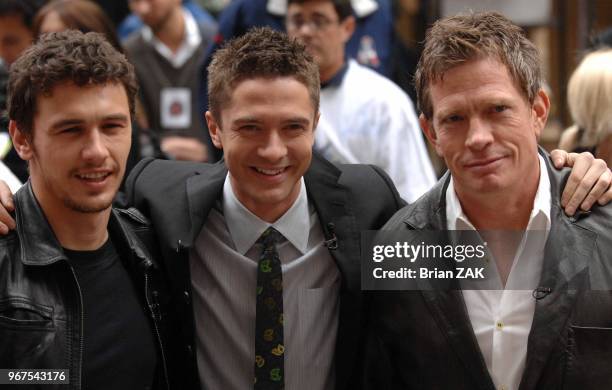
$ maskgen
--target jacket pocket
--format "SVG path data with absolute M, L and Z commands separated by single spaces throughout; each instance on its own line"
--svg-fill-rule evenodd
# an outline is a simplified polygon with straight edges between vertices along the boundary
M 0 298 L 0 367 L 9 368 L 35 368 L 46 359 L 42 358 L 48 355 L 50 347 L 54 342 L 56 336 L 53 318 L 53 308 L 41 305 L 21 297 Z M 52 367 L 39 367 L 43 369 Z
M 572 326 L 570 328 L 567 347 L 567 365 L 565 385 L 565 389 L 578 389 L 583 390 L 608 388 L 612 382 L 612 328 Z
M 41 330 L 53 328 L 53 309 L 47 306 L 35 303 L 25 298 L 19 297 L 0 298 L 0 327 L 8 329 L 23 330 Z

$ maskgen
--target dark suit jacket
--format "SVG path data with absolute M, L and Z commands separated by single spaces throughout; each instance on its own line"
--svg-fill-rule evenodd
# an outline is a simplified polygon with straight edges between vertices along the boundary
M 304 177 L 309 199 L 314 205 L 327 238 L 335 234 L 337 238 L 337 249 L 330 251 L 341 273 L 340 309 L 335 361 L 337 389 L 355 388 L 350 382 L 357 376 L 355 369 L 363 341 L 362 304 L 360 282 L 360 231 L 378 229 L 404 204 L 388 176 L 378 168 L 372 166 L 354 165 L 336 166 L 315 155 L 311 165 Z M 197 375 L 195 355 L 193 348 L 194 324 L 191 302 L 191 290 L 188 253 L 200 231 L 211 209 L 222 194 L 222 190 L 227 171 L 224 163 L 208 164 L 147 159 L 141 162 L 133 170 L 126 183 L 128 203 L 135 206 L 151 219 L 159 240 L 162 254 L 175 298 L 180 301 L 179 310 L 188 352 L 191 356 L 189 370 Z
M 599 389 L 612 387 L 612 292 L 610 280 L 612 273 L 612 208 L 608 206 L 593 209 L 577 218 L 567 218 L 559 205 L 560 194 L 569 173 L 551 170 L 550 163 L 548 167 L 552 194 L 551 229 L 546 245 L 540 286 L 550 290 L 550 294 L 542 293 L 537 301 L 533 323 L 528 339 L 526 366 L 519 389 Z M 456 283 L 452 288 L 434 291 L 377 292 L 373 294 L 369 316 L 368 335 L 365 363 L 366 389 L 495 389 L 476 340 L 459 287 Z M 445 195 L 449 180 L 448 174 L 423 198 L 398 212 L 383 229 L 405 229 L 438 230 L 446 229 L 446 212 Z

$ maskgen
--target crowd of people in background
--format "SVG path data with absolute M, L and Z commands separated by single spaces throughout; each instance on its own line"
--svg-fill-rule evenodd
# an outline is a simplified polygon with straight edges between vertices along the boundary
M 221 152 L 211 142 L 203 115 L 207 107 L 207 68 L 214 53 L 228 39 L 241 35 L 253 26 L 268 26 L 281 31 L 287 31 L 306 44 L 322 69 L 321 82 L 323 87 L 322 114 L 315 149 L 334 162 L 376 164 L 386 170 L 397 184 L 401 194 L 412 202 L 434 184 L 435 176 L 417 121 L 415 106 L 407 93 L 413 93 L 411 87 L 401 89 L 386 77 L 400 73 L 411 73 L 410 68 L 398 73 L 399 64 L 394 55 L 398 41 L 394 34 L 391 1 L 354 0 L 334 8 L 323 17 L 316 11 L 310 12 L 304 24 L 296 28 L 297 16 L 287 14 L 288 9 L 306 6 L 308 2 L 259 0 L 255 1 L 207 2 L 214 15 L 193 0 L 131 0 L 124 3 L 84 0 L 1 0 L 0 5 L 0 41 L 7 43 L 0 46 L 0 58 L 4 59 L 4 70 L 41 34 L 69 29 L 100 32 L 118 49 L 125 53 L 135 68 L 140 87 L 133 133 L 133 143 L 128 170 L 141 158 L 148 156 L 183 160 L 213 162 L 221 159 Z M 7 137 L 2 159 L 22 182 L 28 178 L 25 163 L 18 158 Z M 5 122 L 2 131 L 6 133 L 7 127 Z
M 1 0 L 0 8 L 0 110 L 4 110 L 3 96 L 7 69 L 20 53 L 42 34 L 69 29 L 100 32 L 135 65 L 140 87 L 128 171 L 140 158 L 148 156 L 183 160 L 213 162 L 221 158 L 222 152 L 212 144 L 204 118 L 207 107 L 207 68 L 215 51 L 227 40 L 245 33 L 252 26 L 268 26 L 287 33 L 305 43 L 321 68 L 322 112 L 315 149 L 329 160 L 342 163 L 371 163 L 381 166 L 392 178 L 405 198 L 412 202 L 433 185 L 436 177 L 430 158 L 439 163 L 427 149 L 416 118 L 414 86 L 404 81 L 413 77 L 415 63 L 397 54 L 407 51 L 396 36 L 393 27 L 393 3 L 389 0 L 351 0 L 324 16 L 315 8 L 326 7 L 325 2 L 254 0 L 215 1 L 175 0 L 131 0 L 124 2 L 81 0 Z M 596 96 L 589 87 L 580 88 L 579 74 L 595 72 L 583 70 L 588 64 L 583 64 L 570 83 L 568 99 L 575 125 L 561 138 L 560 148 L 570 151 L 595 150 L 596 140 L 604 139 L 606 123 L 593 124 L 607 105 L 601 99 L 599 104 L 585 104 L 584 96 L 575 97 L 580 89 Z M 28 176 L 26 166 L 11 147 L 8 136 L 0 137 L 0 159 L 22 183 Z M 594 40 L 600 48 L 607 45 L 605 31 Z M 2 114 L 0 132 L 7 135 L 7 120 Z M 606 83 L 601 83 L 598 97 L 605 96 Z M 605 158 L 602 145 L 598 151 Z

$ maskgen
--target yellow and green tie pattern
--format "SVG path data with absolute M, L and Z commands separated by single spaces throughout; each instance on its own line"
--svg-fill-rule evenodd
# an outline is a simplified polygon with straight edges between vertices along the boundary
M 254 390 L 273 390 L 284 389 L 284 348 L 283 329 L 284 319 L 283 314 L 282 275 L 281 264 L 276 244 L 284 240 L 284 236 L 270 226 L 257 241 L 263 248 L 258 264 L 257 282 L 255 352 L 255 367 Z

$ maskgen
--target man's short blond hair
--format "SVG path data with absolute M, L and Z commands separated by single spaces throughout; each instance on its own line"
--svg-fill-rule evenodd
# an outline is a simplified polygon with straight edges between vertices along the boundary
M 514 81 L 529 102 L 533 103 L 541 87 L 542 80 L 539 55 L 537 50 L 533 43 L 527 39 L 522 29 L 500 14 L 495 12 L 476 13 L 462 14 L 437 21 L 427 32 L 424 49 L 418 64 L 415 79 L 418 105 L 419 109 L 428 119 L 432 119 L 433 111 L 429 90 L 431 84 L 443 79 L 445 72 L 454 67 L 475 59 L 488 58 L 496 59 L 505 65 Z

